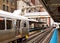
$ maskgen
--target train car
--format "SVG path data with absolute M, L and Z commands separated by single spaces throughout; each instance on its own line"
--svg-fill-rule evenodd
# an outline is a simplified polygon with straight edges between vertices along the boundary
M 29 19 L 25 17 L 21 16 L 15 14 L 14 16 L 13 13 L 10 13 L 0 10 L 0 42 L 6 43 L 3 41 L 7 40 L 14 38 L 19 35 L 20 38 L 28 38 L 29 32 Z M 10 41 L 8 41 L 8 42 L 9 42 Z

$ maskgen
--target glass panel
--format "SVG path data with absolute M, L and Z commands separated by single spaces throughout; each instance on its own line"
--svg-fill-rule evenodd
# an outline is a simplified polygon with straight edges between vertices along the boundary
M 11 20 L 7 20 L 7 29 L 12 29 L 12 21 Z
M 20 28 L 20 20 L 17 20 L 16 24 L 17 28 Z
M 0 30 L 4 30 L 5 28 L 5 22 L 4 18 L 0 18 Z
M 5 10 L 5 5 L 3 5 L 3 10 Z
M 6 6 L 6 11 L 8 11 L 8 6 Z
M 11 3 L 11 5 L 14 5 L 15 4 L 15 0 L 9 0 Z
M 11 12 L 13 13 L 14 12 L 14 8 L 11 8 Z
M 2 1 L 5 2 L 5 0 Z
M 8 0 L 5 1 L 8 3 Z
M 24 23 L 24 27 L 26 27 L 26 23 Z

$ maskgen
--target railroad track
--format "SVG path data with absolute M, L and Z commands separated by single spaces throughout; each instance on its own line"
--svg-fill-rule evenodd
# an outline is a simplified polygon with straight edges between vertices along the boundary
M 48 32 L 45 32 L 40 35 L 39 36 L 36 40 L 33 40 L 35 41 L 31 43 L 42 43 L 45 38 L 46 40 L 46 36 L 50 33 L 50 31 L 46 31 Z
M 46 37 L 42 42 L 43 43 L 50 43 L 50 40 L 54 31 L 54 28 Z
M 28 38 L 28 41 L 32 39 L 41 34 L 48 30 L 49 29 L 45 29 L 45 30 L 38 32 L 32 35 Z
M 41 43 L 51 31 L 53 29 L 47 29 L 43 31 L 36 34 L 29 38 L 24 42 L 22 43 Z
M 45 43 L 45 42 L 48 43 L 47 41 L 50 41 L 48 39 L 50 39 L 51 35 L 49 35 L 50 33 L 52 34 L 51 32 L 53 29 L 45 29 L 45 30 L 36 33 L 36 34 L 35 33 L 29 37 L 28 39 L 23 41 L 22 39 L 21 42 L 20 42 L 20 40 L 18 39 L 18 42 L 17 41 L 14 41 L 13 43 Z M 46 38 L 48 35 L 50 36 L 46 39 Z M 46 39 L 46 40 L 45 40 Z
M 34 31 L 29 33 L 29 36 L 31 36 L 41 31 L 41 30 L 37 31 Z

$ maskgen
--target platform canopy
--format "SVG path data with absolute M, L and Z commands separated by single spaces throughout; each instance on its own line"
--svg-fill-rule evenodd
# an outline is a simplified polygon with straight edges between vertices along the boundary
M 25 13 L 24 17 L 25 16 L 31 18 L 42 17 L 49 17 L 51 16 L 47 13 L 49 12 L 34 12 L 30 13 Z
M 56 22 L 60 22 L 60 0 L 40 0 L 40 1 L 42 4 L 50 14 L 54 21 Z

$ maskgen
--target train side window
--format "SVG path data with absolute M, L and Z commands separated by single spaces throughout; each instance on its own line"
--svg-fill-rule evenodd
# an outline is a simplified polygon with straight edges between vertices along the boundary
M 60 25 L 59 23 L 59 28 L 57 29 L 60 29 Z
M 24 27 L 26 27 L 26 23 L 24 23 Z
M 12 21 L 11 20 L 8 20 L 6 21 L 7 29 L 12 29 Z
M 0 16 L 0 30 L 4 30 L 5 28 L 5 22 L 4 18 L 1 18 Z

